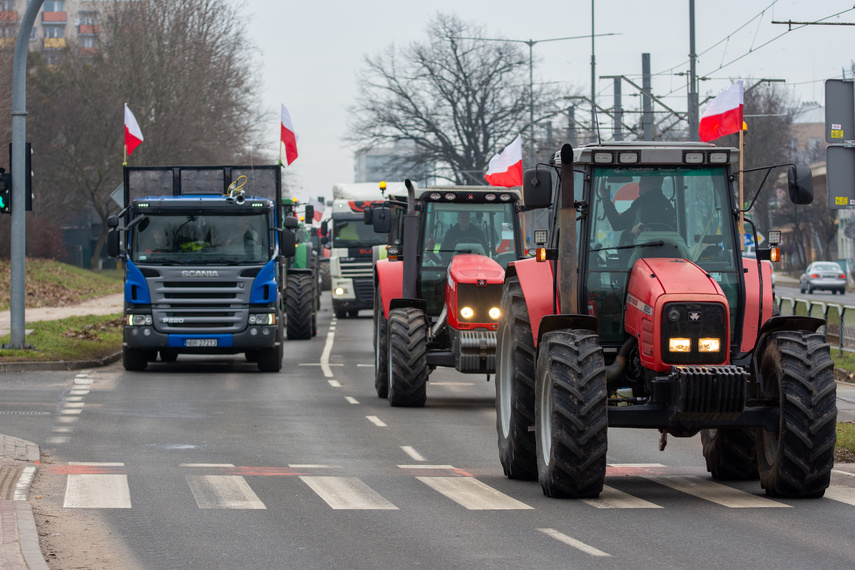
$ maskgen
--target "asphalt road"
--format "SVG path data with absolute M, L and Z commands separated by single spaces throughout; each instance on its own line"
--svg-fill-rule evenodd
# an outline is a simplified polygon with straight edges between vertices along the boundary
M 120 364 L 84 372 L 5 374 L 0 385 L 2 432 L 37 443 L 49 458 L 39 471 L 40 488 L 57 490 L 39 499 L 42 509 L 81 523 L 66 526 L 67 542 L 84 551 L 92 538 L 88 526 L 96 516 L 118 552 L 127 552 L 127 565 L 150 569 L 191 568 L 698 568 L 854 568 L 855 477 L 837 471 L 826 499 L 797 501 L 767 499 L 757 482 L 716 483 L 706 475 L 699 438 L 670 439 L 665 452 L 659 452 L 656 431 L 610 430 L 607 490 L 593 502 L 546 499 L 536 483 L 505 479 L 497 456 L 493 382 L 443 369 L 432 374 L 425 409 L 394 409 L 374 394 L 370 316 L 334 321 L 326 299 L 315 340 L 288 342 L 282 373 L 264 374 L 238 356 L 212 360 L 183 356 L 174 364 L 156 363 L 143 373 L 125 373 Z

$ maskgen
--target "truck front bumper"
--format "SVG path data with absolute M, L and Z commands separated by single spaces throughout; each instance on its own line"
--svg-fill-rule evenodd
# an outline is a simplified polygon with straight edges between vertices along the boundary
M 123 345 L 129 349 L 140 350 L 167 350 L 187 354 L 232 354 L 255 350 L 267 349 L 276 346 L 281 342 L 278 337 L 279 331 L 277 326 L 252 326 L 239 333 L 218 334 L 214 333 L 196 334 L 168 334 L 159 332 L 151 326 L 124 326 L 124 332 Z

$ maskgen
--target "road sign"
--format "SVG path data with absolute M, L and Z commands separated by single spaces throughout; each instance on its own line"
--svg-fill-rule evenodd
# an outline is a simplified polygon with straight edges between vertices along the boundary
M 840 146 L 829 146 L 826 150 L 827 160 L 826 179 L 827 185 L 828 207 L 832 209 L 842 209 L 855 207 L 855 148 L 848 148 Z
M 855 83 L 851 80 L 828 79 L 825 84 L 825 109 L 826 119 L 825 134 L 827 143 L 836 144 L 842 144 L 846 141 L 855 140 Z

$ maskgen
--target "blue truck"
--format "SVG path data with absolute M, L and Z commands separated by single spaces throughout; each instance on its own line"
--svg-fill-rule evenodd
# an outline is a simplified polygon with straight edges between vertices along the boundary
M 172 362 L 181 354 L 243 354 L 263 372 L 278 372 L 282 365 L 284 333 L 284 305 L 285 259 L 294 255 L 296 218 L 282 216 L 281 170 L 278 165 L 256 166 L 213 166 L 125 167 L 123 211 L 108 219 L 108 256 L 122 258 L 125 267 L 123 361 L 125 370 L 142 371 L 159 356 L 161 361 Z

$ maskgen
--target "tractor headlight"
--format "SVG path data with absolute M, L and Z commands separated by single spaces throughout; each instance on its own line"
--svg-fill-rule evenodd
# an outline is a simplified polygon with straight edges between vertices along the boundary
M 467 319 L 471 319 L 474 315 L 474 310 L 470 307 L 464 307 L 460 310 L 460 314 L 462 318 Z
M 669 338 L 669 352 L 683 352 L 688 353 L 691 349 L 691 339 L 687 338 Z
M 500 312 L 499 308 L 495 307 L 494 307 L 489 310 L 489 316 L 493 319 L 497 321 L 500 316 Z
M 705 352 L 716 353 L 720 351 L 721 347 L 721 338 L 699 338 L 699 346 L 698 348 L 699 352 Z

